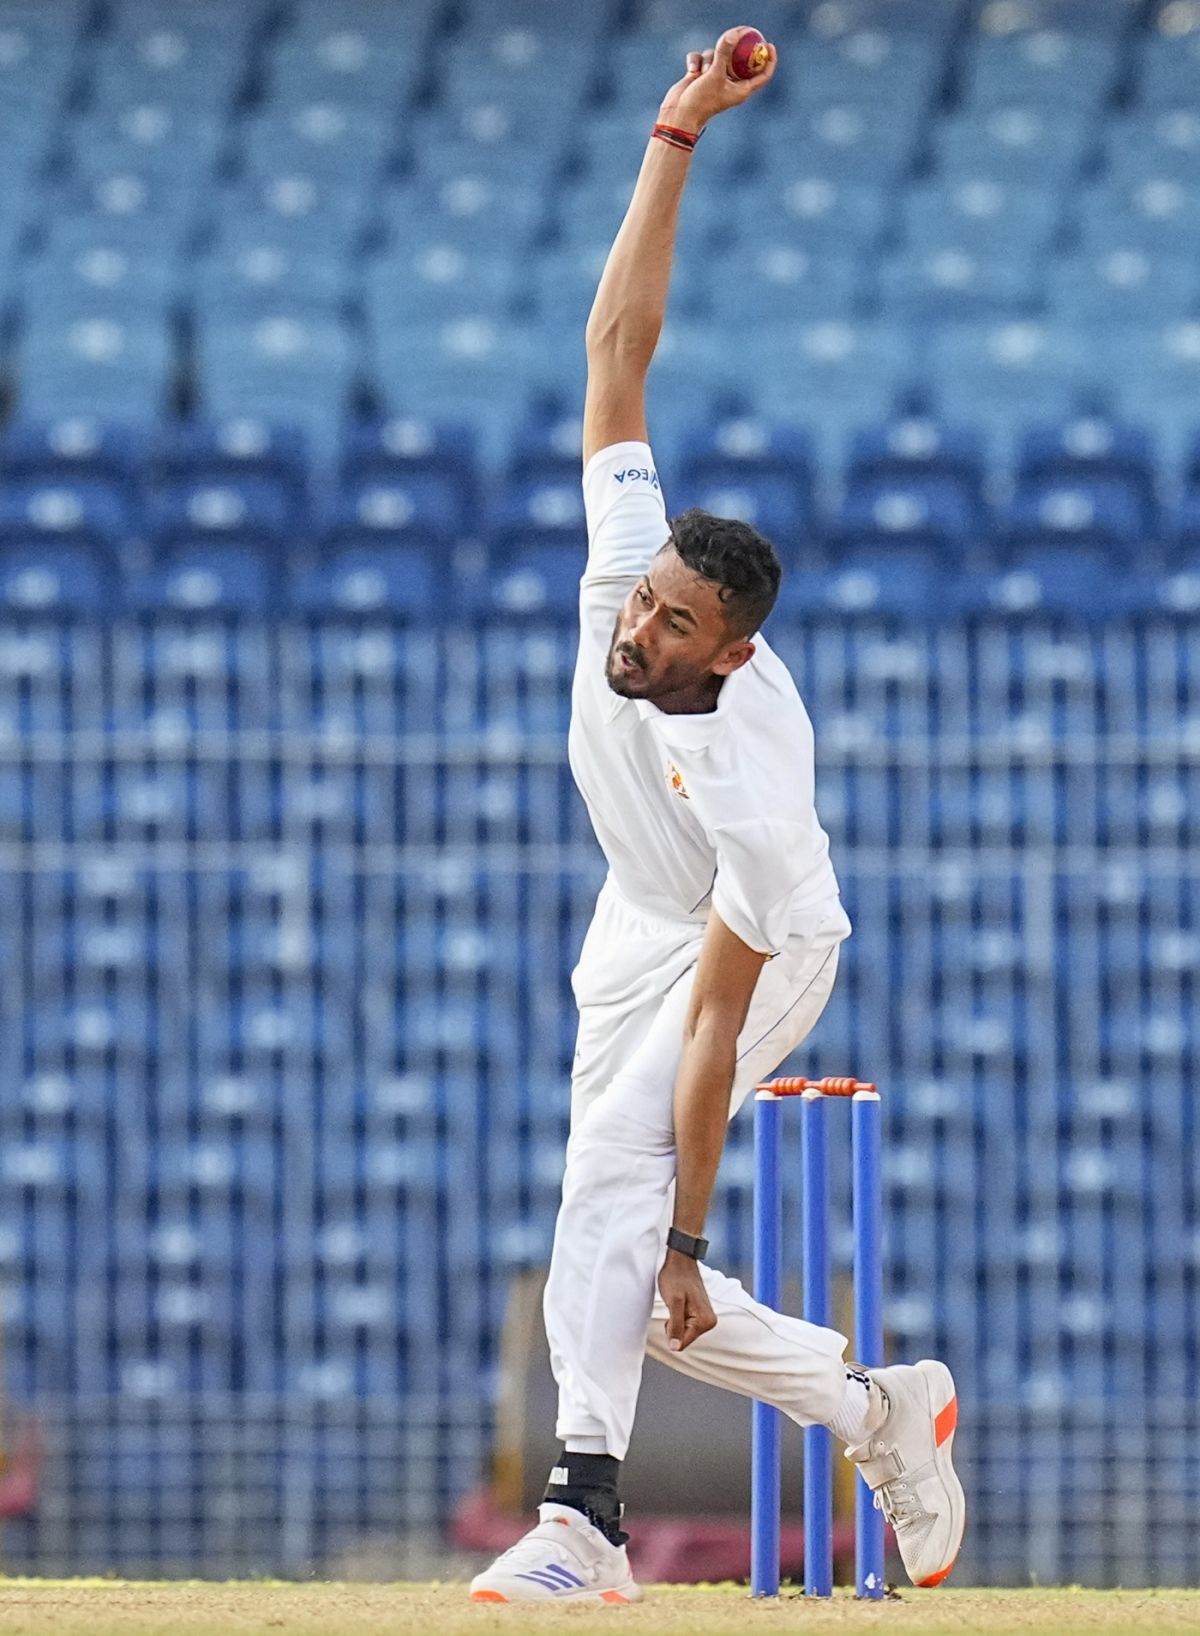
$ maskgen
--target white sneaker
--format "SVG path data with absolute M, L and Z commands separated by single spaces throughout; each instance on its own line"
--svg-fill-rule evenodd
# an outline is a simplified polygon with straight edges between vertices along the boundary
M 952 1464 L 951 1450 L 957 1419 L 957 1401 L 953 1378 L 944 1364 L 926 1359 L 916 1364 L 867 1370 L 887 1401 L 883 1416 L 861 1444 L 845 1451 L 875 1493 L 875 1503 L 893 1527 L 906 1571 L 914 1586 L 933 1587 L 949 1576 L 958 1555 L 965 1526 L 965 1496 Z
M 540 1504 L 539 1523 L 470 1582 L 471 1601 L 501 1603 L 520 1601 L 595 1602 L 621 1604 L 640 1601 L 643 1593 L 632 1577 L 625 1546 L 616 1547 L 576 1509 L 553 1503 Z

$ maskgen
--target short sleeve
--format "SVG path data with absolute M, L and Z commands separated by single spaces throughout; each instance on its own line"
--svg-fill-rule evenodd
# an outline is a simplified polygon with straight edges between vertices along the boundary
M 789 819 L 751 819 L 722 826 L 712 834 L 718 861 L 711 900 L 715 912 L 748 947 L 770 956 L 782 950 L 793 928 L 793 902 L 804 881 L 811 853 L 811 842 L 799 824 Z
M 630 582 L 641 575 L 668 538 L 666 509 L 652 453 L 647 443 L 632 441 L 612 445 L 593 454 L 583 472 L 583 490 L 588 536 L 588 559 L 583 581 L 583 594 L 595 593 L 615 610 L 628 592 Z

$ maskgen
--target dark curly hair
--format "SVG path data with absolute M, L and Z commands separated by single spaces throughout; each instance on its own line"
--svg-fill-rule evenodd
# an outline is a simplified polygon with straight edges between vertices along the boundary
M 772 544 L 747 524 L 735 519 L 721 518 L 699 508 L 689 509 L 671 521 L 670 540 L 684 563 L 696 573 L 717 584 L 730 626 L 742 637 L 752 636 L 762 627 L 775 604 L 781 580 L 781 566 Z

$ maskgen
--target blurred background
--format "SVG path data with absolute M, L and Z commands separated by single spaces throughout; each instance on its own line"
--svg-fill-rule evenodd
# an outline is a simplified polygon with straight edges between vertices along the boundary
M 754 0 L 751 18 L 699 0 L 0 0 L 0 283 L 5 421 L 0 429 L 0 1300 L 4 1354 L 3 1564 L 12 1571 L 172 1573 L 448 1572 L 480 1538 L 498 1402 L 522 1393 L 537 1303 L 520 1306 L 500 1368 L 505 1303 L 545 1264 L 560 1180 L 573 1019 L 567 980 L 602 871 L 564 756 L 583 521 L 577 483 L 584 319 L 660 99 L 690 47 L 741 20 L 764 28 L 783 59 L 770 92 L 710 129 L 691 169 L 668 326 L 650 385 L 651 431 L 671 510 L 695 503 L 751 520 L 777 542 L 789 574 L 768 634 L 792 667 L 818 728 L 820 804 L 856 928 L 832 1006 L 795 1070 L 868 1075 L 885 1089 L 890 1349 L 947 1358 L 959 1380 L 971 1515 L 963 1582 L 1195 1583 L 1200 1577 L 1200 1185 L 1195 1151 L 1200 767 L 1200 2 L 1185 0 Z M 735 1124 L 711 1224 L 722 1263 L 749 1261 L 749 1120 Z

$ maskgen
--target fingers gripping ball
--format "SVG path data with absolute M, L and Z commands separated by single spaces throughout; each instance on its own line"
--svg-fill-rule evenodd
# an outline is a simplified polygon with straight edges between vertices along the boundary
M 753 79 L 764 70 L 770 58 L 769 48 L 763 34 L 753 27 L 745 29 L 735 45 L 730 64 L 730 75 L 741 80 Z

